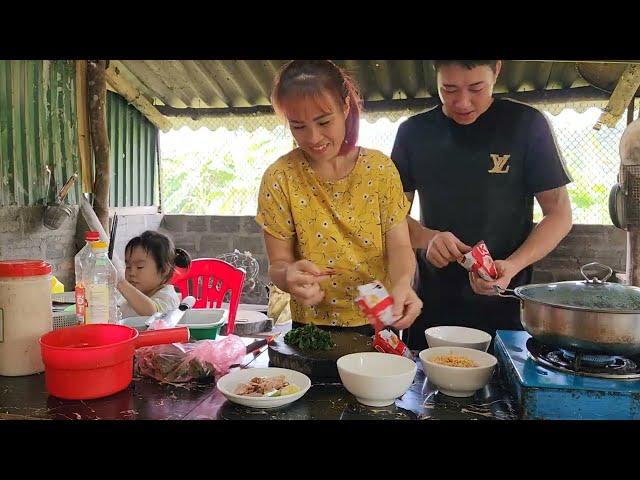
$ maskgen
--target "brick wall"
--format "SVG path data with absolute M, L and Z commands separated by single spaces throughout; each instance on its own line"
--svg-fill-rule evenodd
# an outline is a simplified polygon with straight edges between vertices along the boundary
M 75 236 L 78 208 L 74 206 L 73 215 L 67 218 L 58 230 L 50 230 L 43 226 L 43 206 L 19 207 L 0 207 L 0 260 L 10 260 L 26 258 L 31 259 L 42 259 L 52 264 L 52 272 L 65 286 L 65 290 L 72 290 L 75 284 L 74 269 L 74 257 L 76 253 Z
M 609 266 L 617 272 L 624 272 L 626 267 L 626 232 L 613 226 L 591 225 L 574 225 L 571 231 L 556 248 L 549 255 L 534 266 L 534 276 L 533 281 L 543 283 L 554 281 L 558 281 L 582 279 L 579 269 L 583 265 L 595 261 Z
M 250 250 L 259 263 L 261 281 L 268 283 L 267 272 L 268 264 L 262 234 L 252 216 L 223 217 L 188 215 L 157 215 L 119 215 L 115 251 L 124 258 L 124 247 L 130 238 L 148 229 L 160 230 L 171 236 L 177 246 L 186 249 L 193 258 L 212 257 L 231 252 L 236 248 L 241 251 Z M 78 220 L 77 206 L 72 217 L 66 220 L 59 230 L 52 231 L 42 226 L 42 207 L 0 207 L 0 259 L 35 258 L 44 259 L 52 264 L 54 274 L 64 283 L 67 290 L 72 290 L 74 281 L 73 260 L 76 252 L 84 243 L 83 237 L 85 229 L 83 219 Z M 607 264 L 619 272 L 624 272 L 626 260 L 626 233 L 612 226 L 575 225 L 570 233 L 549 256 L 536 264 L 534 270 L 534 282 L 544 282 L 580 279 L 579 269 L 581 265 L 594 261 Z
M 159 230 L 163 215 L 159 214 L 148 214 L 144 215 L 118 215 L 114 251 L 124 262 L 124 250 L 129 240 L 147 230 Z
M 213 256 L 232 251 L 235 247 L 242 251 L 247 250 L 251 251 L 259 262 L 261 276 L 266 279 L 268 264 L 261 231 L 252 217 L 215 217 L 180 215 L 165 215 L 161 227 L 172 235 L 177 246 L 184 248 L 196 257 Z M 595 261 L 611 266 L 616 272 L 624 272 L 626 263 L 626 232 L 612 226 L 592 225 L 574 225 L 570 233 L 551 254 L 534 266 L 534 282 L 543 282 L 581 279 L 579 270 L 582 265 Z
M 193 258 L 212 257 L 231 252 L 237 249 L 242 252 L 249 250 L 260 265 L 260 276 L 265 278 L 268 268 L 268 263 L 261 230 L 252 216 L 207 216 L 185 215 L 165 215 L 160 226 L 162 231 L 171 235 L 177 247 L 187 250 Z

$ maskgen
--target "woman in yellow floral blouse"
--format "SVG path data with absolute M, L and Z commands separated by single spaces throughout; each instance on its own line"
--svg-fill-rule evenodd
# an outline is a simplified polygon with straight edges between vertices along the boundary
M 369 323 L 353 301 L 359 286 L 377 279 L 383 282 L 394 298 L 395 328 L 407 328 L 419 314 L 423 304 L 411 287 L 415 266 L 406 219 L 410 205 L 404 194 L 399 174 L 390 158 L 378 151 L 356 146 L 361 100 L 353 82 L 339 67 L 327 60 L 295 60 L 286 65 L 277 77 L 272 96 L 272 103 L 277 113 L 284 116 L 299 147 L 280 158 L 266 169 L 260 188 L 256 221 L 262 226 L 270 264 L 269 273 L 272 280 L 279 288 L 291 294 L 291 309 L 293 322 L 342 327 L 360 327 Z M 335 275 L 328 275 L 327 270 L 335 270 Z

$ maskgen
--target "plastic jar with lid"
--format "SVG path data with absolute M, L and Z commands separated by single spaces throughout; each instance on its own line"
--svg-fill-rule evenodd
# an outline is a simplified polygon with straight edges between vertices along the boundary
M 51 265 L 41 260 L 10 260 L 0 262 L 0 376 L 19 376 L 44 372 L 39 342 L 40 336 L 52 330 Z

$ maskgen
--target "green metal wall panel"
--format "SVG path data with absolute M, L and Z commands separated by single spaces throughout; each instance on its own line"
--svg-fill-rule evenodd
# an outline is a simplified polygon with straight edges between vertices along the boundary
M 110 197 L 110 206 L 115 207 L 144 206 L 153 206 L 155 201 L 154 197 L 157 165 L 157 128 L 121 96 L 109 91 L 107 99 L 107 125 L 110 144 L 110 170 L 111 174 Z
M 0 206 L 13 205 L 37 205 L 45 197 L 46 185 L 45 164 L 52 169 L 59 189 L 74 172 L 79 172 L 79 157 L 77 129 L 75 78 L 75 61 L 66 61 L 0 60 Z M 80 189 L 78 181 L 67 197 L 67 201 L 72 204 L 76 203 Z

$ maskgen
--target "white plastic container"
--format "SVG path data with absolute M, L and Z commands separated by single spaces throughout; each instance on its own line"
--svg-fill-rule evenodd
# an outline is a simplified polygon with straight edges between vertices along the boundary
M 52 330 L 51 265 L 41 260 L 12 260 L 8 261 L 0 261 L 0 376 L 20 376 L 44 372 L 39 342 L 39 337 Z
M 207 308 L 203 309 L 190 309 L 185 311 L 184 315 L 178 323 L 179 327 L 185 326 L 189 328 L 191 339 L 195 340 L 212 339 L 216 338 L 221 328 L 228 320 L 228 310 L 215 308 Z
M 217 325 L 227 323 L 229 310 L 217 308 L 203 308 L 201 309 L 190 309 L 186 311 L 181 319 L 178 323 L 178 325 L 196 328 L 209 328 Z

